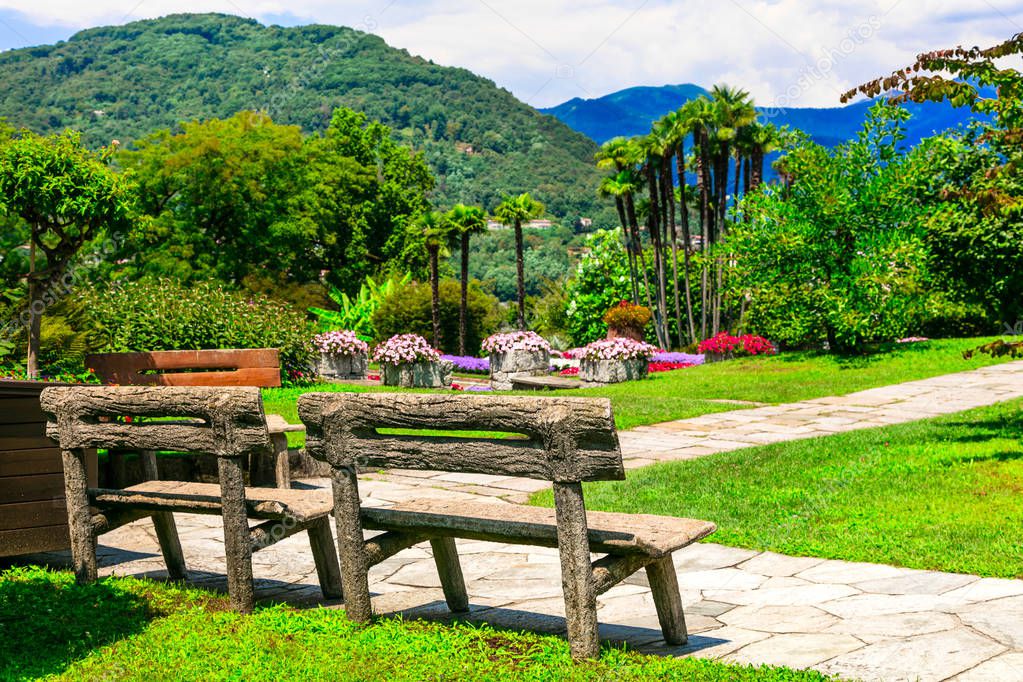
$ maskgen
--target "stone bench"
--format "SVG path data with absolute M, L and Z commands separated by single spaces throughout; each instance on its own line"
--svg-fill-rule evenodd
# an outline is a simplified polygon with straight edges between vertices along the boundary
M 340 569 L 329 522 L 332 500 L 324 491 L 248 488 L 243 485 L 242 461 L 273 449 L 258 388 L 162 387 L 111 387 L 83 386 L 46 388 L 39 401 L 48 418 L 47 435 L 59 443 L 62 453 L 72 556 L 77 581 L 90 582 L 97 580 L 97 536 L 136 520 L 151 516 L 170 579 L 185 579 L 186 568 L 173 514 L 177 512 L 218 515 L 223 518 L 228 586 L 232 608 L 250 613 L 254 605 L 252 553 L 302 531 L 307 531 L 324 597 L 341 597 Z M 86 470 L 86 452 L 91 448 L 127 448 L 141 450 L 149 481 L 126 488 L 90 488 Z M 188 453 L 210 453 L 217 456 L 219 484 L 158 481 L 155 452 L 160 450 Z M 251 528 L 249 518 L 265 521 Z
M 595 658 L 599 653 L 596 596 L 645 567 L 665 641 L 676 646 L 687 642 L 687 633 L 672 553 L 714 532 L 715 524 L 698 520 L 585 511 L 582 481 L 621 480 L 625 476 L 610 404 L 606 399 L 512 396 L 309 393 L 298 398 L 299 413 L 307 428 L 307 452 L 331 466 L 335 516 L 347 614 L 356 622 L 372 618 L 368 580 L 369 568 L 406 548 L 430 540 L 447 604 L 452 611 L 465 612 L 469 603 L 454 538 L 467 538 L 559 548 L 569 641 L 574 659 Z M 478 503 L 407 500 L 391 508 L 361 508 L 357 471 L 380 467 L 528 477 L 553 482 L 555 510 L 499 503 Z M 510 434 L 508 438 L 458 435 L 467 431 Z M 378 529 L 384 533 L 366 541 L 363 529 Z M 423 430 L 457 432 L 447 436 L 420 434 Z M 590 552 L 607 555 L 591 564 Z

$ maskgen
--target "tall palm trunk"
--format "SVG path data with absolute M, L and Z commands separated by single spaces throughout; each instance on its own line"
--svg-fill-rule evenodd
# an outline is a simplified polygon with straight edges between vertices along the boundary
M 727 146 L 719 152 L 715 161 L 715 188 L 717 196 L 715 245 L 724 240 L 726 229 L 727 193 L 729 175 L 729 150 Z M 722 299 L 721 292 L 723 284 L 723 262 L 719 256 L 715 260 L 715 282 L 712 306 L 712 334 L 717 335 L 721 330 L 721 311 Z
M 518 307 L 518 323 L 519 329 L 523 331 L 526 329 L 525 316 L 525 294 L 524 271 L 524 250 L 522 226 L 520 221 L 516 220 L 514 225 L 516 249 L 517 285 Z
M 631 193 L 626 195 L 626 208 L 633 240 L 639 260 L 639 268 L 642 274 L 643 279 L 646 307 L 653 309 L 650 293 L 650 288 L 642 242 L 637 219 L 633 195 Z
M 655 320 L 655 330 L 659 344 L 666 349 L 670 346 L 670 340 L 667 336 L 666 329 L 666 319 L 667 315 L 665 271 L 661 243 L 661 234 L 659 222 L 660 214 L 660 207 L 657 174 L 658 163 L 652 158 L 647 158 L 646 171 L 650 201 L 648 224 L 654 255 L 654 264 L 657 283 L 657 304 Z
M 632 290 L 633 304 L 637 305 L 640 303 L 639 296 L 638 274 L 637 272 L 636 257 L 629 227 L 625 211 L 624 201 L 621 196 L 615 196 L 616 207 L 622 228 L 630 271 L 630 279 Z
M 433 346 L 439 349 L 442 342 L 440 320 L 439 272 L 439 246 L 428 246 L 431 287 L 432 298 L 431 302 L 433 335 Z
M 466 348 L 467 326 L 468 288 L 469 264 L 469 242 L 470 236 L 468 231 L 463 231 L 461 235 L 461 291 L 459 317 L 459 354 L 463 356 L 467 355 Z
M 689 338 L 690 343 L 696 341 L 691 289 L 691 268 L 690 259 L 691 237 L 688 210 L 685 192 L 686 187 L 684 138 L 679 143 L 679 147 L 676 156 L 676 161 L 679 179 L 680 195 L 680 213 L 683 237 L 684 277 L 684 288 Z M 677 248 L 673 256 L 677 264 Z
M 36 275 L 36 245 L 39 233 L 39 226 L 33 223 L 31 231 L 29 250 L 29 272 L 27 280 L 28 288 L 28 308 L 29 320 L 27 354 L 27 378 L 31 380 L 38 378 L 39 372 L 38 362 L 41 334 L 41 313 L 35 304 L 38 299 L 38 279 Z
M 743 176 L 744 180 L 743 189 L 743 195 L 748 194 L 751 188 L 751 180 L 750 176 L 751 172 L 751 156 L 745 156 L 743 163 Z
M 753 149 L 751 164 L 751 185 L 754 189 L 762 183 L 763 175 L 763 170 L 765 154 L 762 148 L 758 146 Z
M 679 343 L 679 347 L 683 346 L 683 328 L 681 312 L 681 298 L 679 282 L 678 253 L 678 241 L 677 224 L 675 214 L 674 185 L 672 176 L 671 155 L 665 155 L 662 162 L 661 181 L 661 189 L 664 201 L 667 207 L 668 224 L 669 230 L 668 238 L 670 242 L 672 262 L 672 276 L 675 320 Z

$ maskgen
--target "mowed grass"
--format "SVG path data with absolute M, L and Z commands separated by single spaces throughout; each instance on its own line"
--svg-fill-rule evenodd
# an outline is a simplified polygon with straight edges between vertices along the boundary
M 606 397 L 611 399 L 618 429 L 698 416 L 702 414 L 740 409 L 744 405 L 715 402 L 721 400 L 777 404 L 848 393 L 871 388 L 968 370 L 1009 360 L 979 356 L 969 361 L 962 359 L 962 353 L 993 338 L 935 340 L 911 344 L 889 344 L 869 355 L 841 357 L 818 353 L 790 352 L 776 356 L 742 359 L 656 374 L 645 380 L 597 388 L 550 392 L 542 395 Z M 265 389 L 264 396 L 266 412 L 280 414 L 290 422 L 298 423 L 296 400 L 300 394 L 312 391 L 392 391 L 400 389 L 339 384 L 325 384 L 302 389 Z M 302 434 L 290 434 L 291 444 L 297 447 L 303 443 Z
M 699 518 L 714 521 L 720 529 L 707 541 L 786 554 L 878 563 L 1004 578 L 1023 578 L 1023 399 L 940 418 L 914 423 L 739 450 L 690 461 L 662 464 L 631 471 L 626 481 L 586 485 L 587 508 Z M 538 494 L 534 503 L 551 505 L 550 494 Z
M 225 597 L 207 592 L 130 578 L 109 578 L 87 586 L 77 586 L 69 573 L 22 567 L 0 574 L 0 680 L 58 679 L 177 680 L 554 680 L 644 680 L 817 682 L 828 679 L 819 674 L 777 668 L 728 665 L 703 660 L 650 657 L 606 645 L 599 660 L 576 665 L 570 661 L 567 643 L 558 637 L 497 630 L 482 626 L 382 619 L 368 625 L 353 625 L 339 609 L 296 610 L 280 605 L 261 608 L 247 617 L 228 611 Z

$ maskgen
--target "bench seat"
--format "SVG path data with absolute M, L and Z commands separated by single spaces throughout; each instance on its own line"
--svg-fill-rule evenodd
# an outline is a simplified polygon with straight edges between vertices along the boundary
M 222 510 L 221 486 L 217 484 L 153 480 L 120 490 L 90 489 L 90 503 L 107 508 L 115 507 L 130 508 L 152 511 L 186 512 L 220 515 Z M 299 523 L 303 523 L 327 516 L 333 511 L 333 498 L 330 490 L 298 490 L 279 488 L 261 488 L 245 487 L 246 510 L 248 518 L 273 520 L 291 518 Z
M 388 508 L 362 508 L 361 515 L 364 527 L 370 529 L 403 532 L 417 532 L 474 539 L 557 547 L 557 523 L 554 509 L 513 504 L 425 499 L 407 501 Z M 640 554 L 659 559 L 712 534 L 716 529 L 715 524 L 707 521 L 651 515 L 586 511 L 590 551 L 617 555 Z

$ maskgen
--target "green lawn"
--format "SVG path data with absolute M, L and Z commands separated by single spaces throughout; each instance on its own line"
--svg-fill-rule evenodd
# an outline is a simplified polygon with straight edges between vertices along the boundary
M 1021 439 L 1023 400 L 1018 400 L 927 421 L 739 450 L 685 462 L 664 463 L 630 472 L 627 481 L 586 485 L 587 508 L 693 517 L 714 521 L 720 529 L 708 541 L 787 554 L 880 563 L 1006 578 L 1023 578 L 1023 446 Z M 535 503 L 551 505 L 550 493 L 534 497 Z
M 937 340 L 915 344 L 889 344 L 875 354 L 852 357 L 839 357 L 816 353 L 792 352 L 776 356 L 743 359 L 651 375 L 650 379 L 598 388 L 555 392 L 551 395 L 604 396 L 612 400 L 619 429 L 736 409 L 744 406 L 711 401 L 736 400 L 778 404 L 832 395 L 839 395 L 881 386 L 967 370 L 1008 361 L 980 355 L 969 361 L 962 359 L 962 352 L 994 339 L 974 338 Z M 299 422 L 294 402 L 300 393 L 316 390 L 364 391 L 371 390 L 397 390 L 347 385 L 331 384 L 302 389 L 267 389 L 264 393 L 267 412 L 280 414 L 292 422 Z M 302 444 L 301 435 L 291 434 L 292 446 Z
M 89 586 L 76 586 L 70 574 L 23 567 L 0 574 L 0 680 L 56 679 L 182 680 L 419 680 L 616 680 L 669 679 L 697 682 L 732 681 L 817 682 L 828 679 L 816 673 L 729 665 L 700 660 L 650 657 L 606 646 L 599 661 L 574 666 L 569 659 L 567 643 L 556 637 L 505 631 L 465 624 L 451 625 L 383 618 L 368 626 L 353 625 L 339 609 L 296 610 L 283 606 L 262 607 L 249 617 L 226 611 L 226 598 L 208 592 L 129 578 L 106 579 Z

